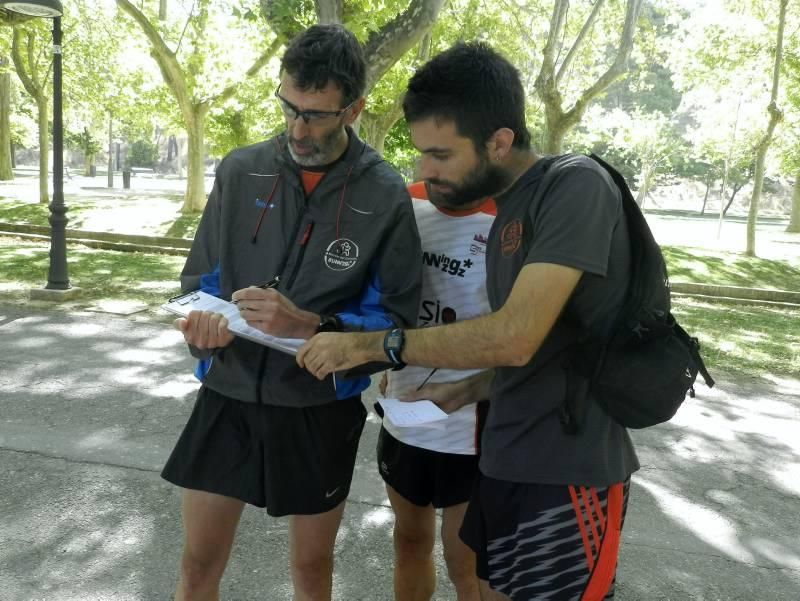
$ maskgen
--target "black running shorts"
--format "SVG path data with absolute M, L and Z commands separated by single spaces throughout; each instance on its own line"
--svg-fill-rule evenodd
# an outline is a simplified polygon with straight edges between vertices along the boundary
M 431 504 L 436 508 L 443 508 L 465 503 L 469 500 L 478 471 L 478 455 L 449 454 L 411 446 L 398 440 L 382 427 L 379 436 L 377 448 L 377 458 L 379 470 L 385 482 L 412 504 L 423 507 Z
M 506 595 L 513 601 L 529 601 L 535 599 L 557 599 L 561 601 L 596 601 L 612 598 L 621 531 L 627 506 L 629 481 L 604 487 L 526 484 L 503 481 L 479 475 L 460 532 L 461 539 L 476 552 L 478 577 L 489 582 L 491 588 Z
M 322 513 L 333 509 L 345 499 L 349 492 L 359 441 L 367 413 L 358 396 L 318 406 L 295 408 L 242 402 L 229 398 L 204 386 L 200 389 L 194 409 L 162 473 L 163 478 L 181 487 L 214 493 L 238 499 L 259 507 L 265 507 L 271 516 Z

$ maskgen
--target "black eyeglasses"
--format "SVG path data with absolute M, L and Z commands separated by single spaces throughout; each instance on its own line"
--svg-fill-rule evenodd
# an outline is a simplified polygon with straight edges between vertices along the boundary
M 279 85 L 274 94 L 284 115 L 293 121 L 301 117 L 306 124 L 315 123 L 319 124 L 327 120 L 335 118 L 340 116 L 350 109 L 356 101 L 355 100 L 343 108 L 337 111 L 301 110 L 296 106 L 281 96 L 279 92 L 281 86 Z

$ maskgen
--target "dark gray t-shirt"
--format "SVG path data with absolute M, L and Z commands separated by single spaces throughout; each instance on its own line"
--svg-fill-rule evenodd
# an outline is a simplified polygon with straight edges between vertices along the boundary
M 627 430 L 610 419 L 595 402 L 590 402 L 584 425 L 576 436 L 564 433 L 558 415 L 566 392 L 565 350 L 588 330 L 600 334 L 609 329 L 623 302 L 629 277 L 630 256 L 628 237 L 619 191 L 604 169 L 586 156 L 567 155 L 542 158 L 497 200 L 498 213 L 489 237 L 487 253 L 487 288 L 492 311 L 502 308 L 522 267 L 531 263 L 552 263 L 576 268 L 584 272 L 565 310 L 531 361 L 523 367 L 498 367 L 492 387 L 490 411 L 483 434 L 480 467 L 486 476 L 514 482 L 603 486 L 624 480 L 640 466 Z

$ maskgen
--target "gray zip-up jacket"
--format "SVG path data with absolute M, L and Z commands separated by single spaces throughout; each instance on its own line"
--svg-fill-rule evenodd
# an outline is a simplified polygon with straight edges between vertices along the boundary
M 306 198 L 299 168 L 287 151 L 285 135 L 231 152 L 218 166 L 215 182 L 180 278 L 184 292 L 200 289 L 230 301 L 233 291 L 281 277 L 277 290 L 302 309 L 320 314 L 338 315 L 347 330 L 373 330 L 415 324 L 421 284 L 421 249 L 411 202 L 402 178 L 349 129 L 349 145 L 344 155 Z M 318 405 L 360 393 L 369 383 L 368 378 L 333 381 L 330 376 L 321 382 L 296 365 L 294 356 L 236 337 L 231 344 L 208 355 L 192 350 L 194 355 L 202 359 L 196 373 L 205 385 L 226 396 L 248 402 L 297 407 Z

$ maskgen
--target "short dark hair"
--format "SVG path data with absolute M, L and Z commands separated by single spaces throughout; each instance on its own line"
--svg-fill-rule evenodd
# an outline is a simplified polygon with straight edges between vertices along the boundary
M 366 64 L 361 46 L 355 36 L 341 25 L 314 25 L 294 39 L 284 54 L 281 64 L 281 72 L 287 72 L 301 90 L 322 89 L 331 81 L 342 91 L 342 107 L 346 106 L 363 95 L 366 83 Z
M 410 123 L 431 117 L 436 119 L 453 121 L 459 134 L 472 140 L 477 150 L 487 142 L 493 133 L 500 128 L 510 128 L 514 133 L 513 146 L 519 149 L 530 149 L 530 134 L 527 129 L 525 118 L 525 95 L 518 71 L 512 64 L 486 44 L 461 42 L 441 53 L 422 66 L 409 81 L 403 104 L 404 117 Z

